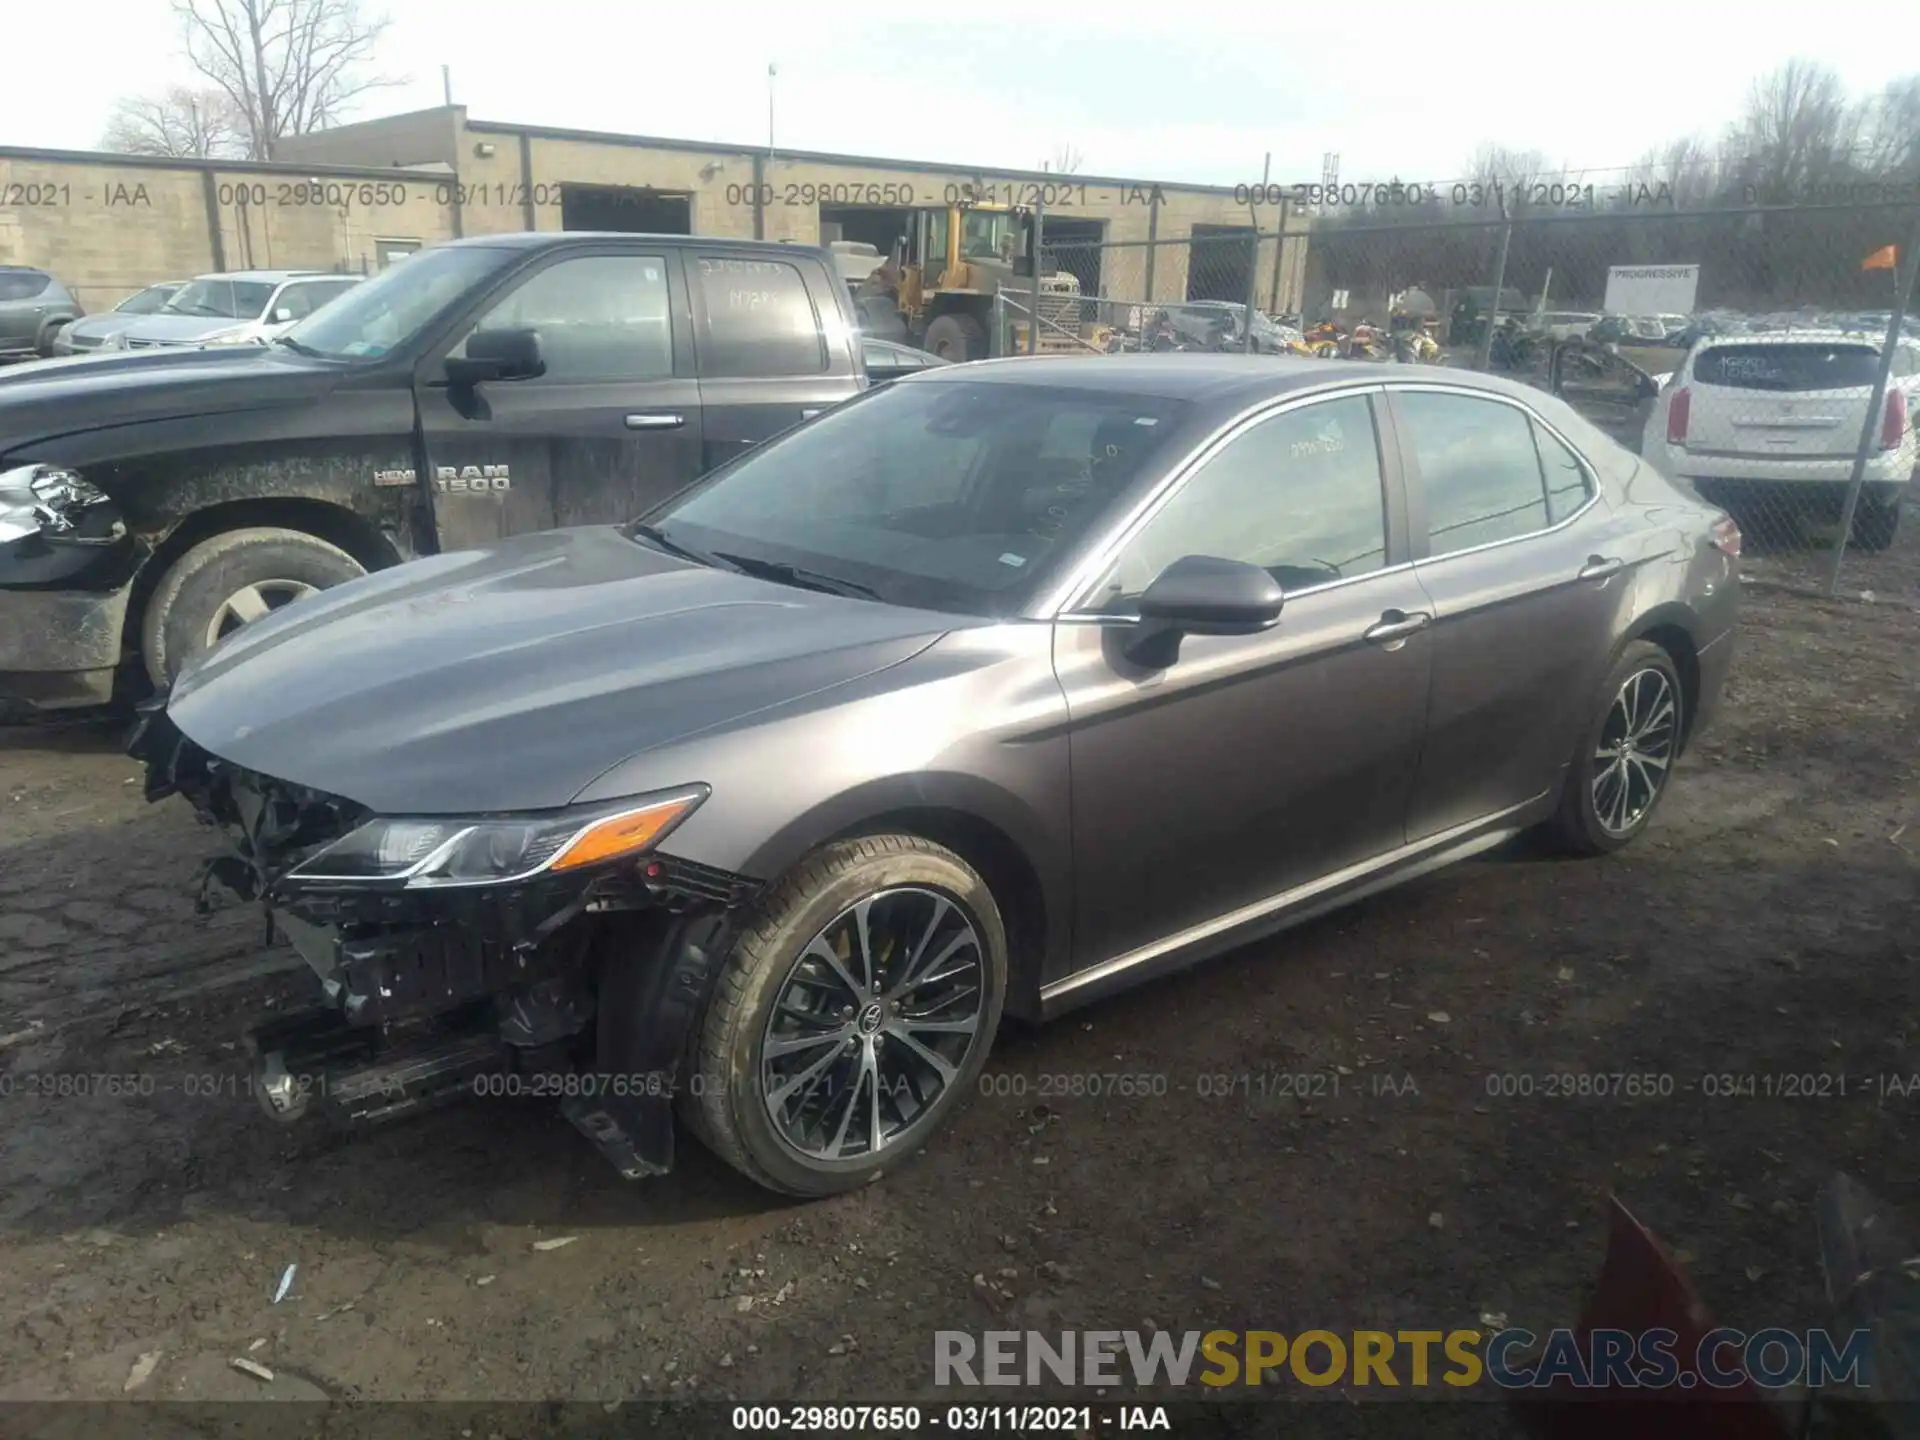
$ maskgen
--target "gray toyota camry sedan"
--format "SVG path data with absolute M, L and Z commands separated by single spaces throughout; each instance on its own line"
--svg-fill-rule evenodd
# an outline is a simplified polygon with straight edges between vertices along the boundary
M 972 1090 L 1004 1016 L 1037 1021 L 1541 827 L 1571 850 L 1602 855 L 1644 830 L 1723 684 L 1738 603 L 1739 530 L 1544 393 L 1472 374 L 1261 357 L 1145 356 L 1002 360 L 933 370 L 873 389 L 746 454 L 627 526 L 550 531 L 414 561 L 315 595 L 236 632 L 147 707 L 132 749 L 148 763 L 150 797 L 181 793 L 234 839 L 208 877 L 267 909 L 318 976 L 314 1008 L 253 1030 L 254 1089 L 271 1114 L 366 1126 L 456 1098 L 546 1094 L 629 1177 L 671 1166 L 676 1120 L 758 1183 L 804 1196 L 848 1189 L 915 1154 Z

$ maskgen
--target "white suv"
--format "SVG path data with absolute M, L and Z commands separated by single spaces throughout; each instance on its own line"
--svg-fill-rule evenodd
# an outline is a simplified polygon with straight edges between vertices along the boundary
M 1702 498 L 1736 511 L 1743 502 L 1779 498 L 1804 514 L 1838 519 L 1881 362 L 1881 339 L 1858 333 L 1803 331 L 1714 337 L 1701 341 L 1661 387 L 1642 436 L 1642 454 L 1665 473 L 1689 482 Z M 1887 394 L 1876 419 L 1852 540 L 1863 549 L 1882 549 L 1892 542 L 1916 464 L 1915 414 L 1920 412 L 1920 340 L 1898 339 Z

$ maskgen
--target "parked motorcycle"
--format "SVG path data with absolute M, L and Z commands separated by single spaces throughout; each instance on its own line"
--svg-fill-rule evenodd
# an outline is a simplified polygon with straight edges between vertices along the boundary
M 1320 323 L 1305 333 L 1304 342 L 1315 357 L 1328 359 L 1343 357 L 1348 336 L 1338 325 L 1331 320 Z

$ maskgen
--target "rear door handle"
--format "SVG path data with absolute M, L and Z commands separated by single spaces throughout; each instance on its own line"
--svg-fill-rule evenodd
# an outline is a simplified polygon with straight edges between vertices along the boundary
M 626 415 L 624 423 L 629 430 L 660 430 L 681 428 L 685 423 L 684 415 L 676 413 L 638 413 Z
M 1577 578 L 1582 581 L 1605 580 L 1626 569 L 1626 562 L 1620 558 L 1592 556 L 1578 573 Z
M 1381 620 L 1363 633 L 1363 639 L 1370 643 L 1396 648 L 1407 638 L 1428 628 L 1433 617 L 1425 612 L 1407 613 L 1396 611 L 1387 611 Z

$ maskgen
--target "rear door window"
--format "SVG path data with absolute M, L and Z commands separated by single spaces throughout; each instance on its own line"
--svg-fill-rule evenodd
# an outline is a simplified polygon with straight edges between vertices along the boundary
M 696 294 L 699 332 L 697 339 L 702 375 L 711 378 L 817 375 L 827 372 L 828 355 L 819 317 L 799 266 L 785 261 L 700 254 L 694 258 L 691 278 Z
M 1396 394 L 1393 401 L 1403 420 L 1425 494 L 1431 558 L 1537 532 L 1551 524 L 1541 461 L 1527 413 L 1501 401 L 1459 393 L 1409 391 Z
M 43 293 L 49 286 L 50 276 L 40 272 L 27 270 L 0 271 L 0 302 L 30 299 Z
M 1846 343 L 1812 344 L 1764 344 L 1715 346 L 1702 352 L 1694 362 L 1694 379 L 1700 384 L 1728 388 L 1765 391 L 1813 391 L 1871 386 L 1877 380 L 1880 356 L 1874 347 Z

